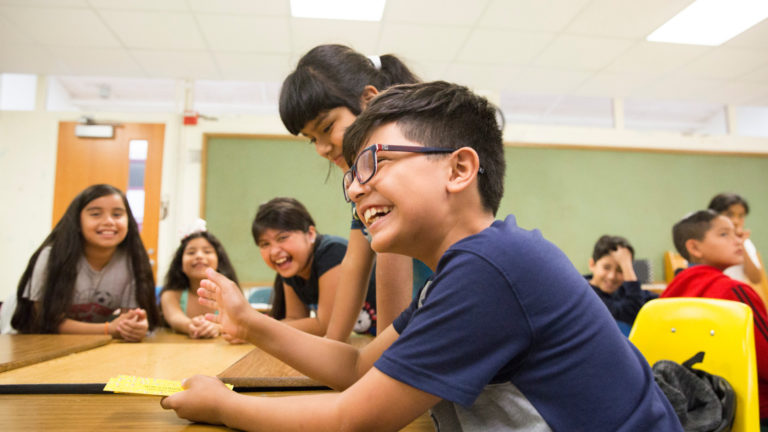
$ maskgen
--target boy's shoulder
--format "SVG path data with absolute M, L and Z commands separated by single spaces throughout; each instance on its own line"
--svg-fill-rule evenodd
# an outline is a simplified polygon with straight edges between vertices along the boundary
M 706 265 L 694 265 L 677 274 L 660 297 L 713 297 L 724 298 L 730 295 L 730 291 L 737 287 L 744 286 L 742 282 L 731 278 L 725 274 L 720 269 Z

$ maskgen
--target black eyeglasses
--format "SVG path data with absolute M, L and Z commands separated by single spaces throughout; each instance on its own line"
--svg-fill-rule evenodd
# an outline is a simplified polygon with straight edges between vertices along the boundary
M 374 144 L 362 150 L 357 157 L 351 168 L 344 174 L 343 181 L 343 191 L 346 202 L 352 202 L 348 194 L 348 189 L 356 178 L 360 185 L 363 185 L 370 181 L 377 171 L 377 153 L 380 151 L 392 151 L 431 154 L 444 153 L 451 153 L 456 150 L 453 149 L 430 147 L 392 145 L 380 144 Z

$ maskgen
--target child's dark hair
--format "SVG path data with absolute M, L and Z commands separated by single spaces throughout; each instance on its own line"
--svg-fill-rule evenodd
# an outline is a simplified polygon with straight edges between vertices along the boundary
M 191 240 L 198 238 L 204 238 L 213 248 L 217 256 L 218 265 L 216 271 L 220 273 L 239 285 L 235 270 L 222 244 L 214 235 L 204 231 L 200 231 L 187 236 L 181 240 L 180 244 L 175 253 L 165 278 L 163 290 L 172 290 L 183 291 L 189 289 L 190 283 L 189 279 L 182 269 L 182 262 L 185 248 Z
M 604 256 L 609 255 L 612 251 L 617 251 L 619 247 L 623 247 L 629 250 L 633 258 L 635 252 L 632 246 L 626 238 L 619 236 L 603 235 L 598 240 L 594 246 L 592 257 L 593 261 L 596 262 Z
M 505 163 L 502 139 L 502 127 L 497 119 L 501 118 L 501 112 L 484 98 L 474 94 L 465 87 L 441 81 L 394 86 L 374 98 L 367 108 L 345 132 L 343 144 L 344 156 L 350 167 L 361 148 L 375 129 L 389 123 L 396 123 L 403 136 L 409 140 L 431 147 L 457 149 L 470 146 L 477 152 L 482 170 L 478 177 L 478 184 L 483 206 L 496 215 L 503 194 Z
M 672 229 L 673 241 L 676 249 L 685 260 L 691 261 L 690 255 L 686 247 L 686 242 L 691 239 L 701 240 L 705 237 L 706 233 L 710 228 L 712 221 L 720 215 L 715 211 L 707 208 L 707 210 L 700 210 L 689 214 L 675 224 Z
M 127 255 L 135 282 L 136 299 L 139 306 L 146 311 L 149 326 L 152 330 L 159 322 L 159 314 L 156 306 L 154 278 L 149 259 L 139 234 L 138 226 L 132 213 L 125 195 L 119 189 L 107 184 L 98 184 L 88 187 L 76 196 L 52 231 L 31 257 L 17 287 L 17 306 L 11 321 L 12 326 L 21 333 L 58 333 L 58 329 L 73 301 L 75 283 L 77 275 L 78 262 L 84 253 L 84 239 L 81 232 L 81 213 L 87 204 L 96 199 L 111 195 L 120 195 L 126 210 L 128 225 L 125 239 L 118 245 Z M 25 290 L 30 281 L 37 260 L 42 250 L 50 245 L 51 248 L 47 265 L 39 314 L 34 306 L 34 302 L 24 297 Z
M 361 98 L 365 86 L 372 85 L 381 91 L 395 84 L 414 83 L 420 80 L 394 55 L 383 55 L 379 57 L 380 67 L 374 64 L 372 60 L 348 47 L 341 45 L 321 45 L 312 49 L 300 59 L 295 71 L 285 78 L 280 92 L 279 109 L 281 118 L 288 131 L 297 136 L 308 122 L 314 119 L 322 112 L 339 107 L 346 107 L 356 116 L 362 111 Z
M 266 230 L 271 229 L 282 231 L 300 231 L 305 233 L 309 231 L 310 226 L 315 226 L 315 222 L 303 204 L 294 198 L 282 197 L 277 197 L 259 206 L 252 225 L 252 233 L 254 241 L 258 247 L 260 237 Z M 285 318 L 285 297 L 282 277 L 277 273 L 274 280 L 270 315 L 278 320 Z M 320 244 L 319 235 L 314 246 Z
M 709 204 L 708 208 L 718 213 L 725 213 L 732 205 L 741 204 L 745 210 L 745 214 L 749 214 L 749 206 L 746 200 L 738 194 L 732 193 L 721 193 L 712 198 Z

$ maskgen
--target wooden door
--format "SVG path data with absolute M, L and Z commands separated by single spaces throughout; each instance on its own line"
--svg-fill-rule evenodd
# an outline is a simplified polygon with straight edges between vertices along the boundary
M 151 261 L 153 271 L 157 280 L 156 272 L 158 227 L 160 216 L 160 198 L 164 129 L 164 124 L 124 124 L 116 126 L 113 138 L 80 138 L 75 135 L 76 122 L 59 122 L 59 130 L 53 214 L 53 226 L 57 223 L 74 197 L 85 188 L 93 184 L 102 183 L 110 184 L 124 191 L 128 196 L 132 211 L 140 224 L 141 237 Z

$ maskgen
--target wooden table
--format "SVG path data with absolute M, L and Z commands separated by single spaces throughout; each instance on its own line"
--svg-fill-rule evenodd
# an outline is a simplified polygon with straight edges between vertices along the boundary
M 126 343 L 117 341 L 85 351 L 32 364 L 0 373 L 0 387 L 24 385 L 29 386 L 68 386 L 89 385 L 98 390 L 112 376 L 124 374 L 179 380 L 196 373 L 225 375 L 224 370 L 233 379 L 244 379 L 247 373 L 258 374 L 285 390 L 285 380 L 280 381 L 280 374 L 285 373 L 303 387 L 309 379 L 272 357 L 248 344 L 230 345 L 221 339 L 193 340 L 165 329 L 139 343 Z M 173 411 L 163 410 L 159 405 L 160 397 L 103 393 L 99 394 L 0 394 L 0 431 L 52 430 L 68 431 L 127 429 L 140 431 L 227 430 L 222 427 L 191 423 L 177 417 Z M 410 432 L 434 431 L 431 420 L 426 413 L 402 430 Z M 267 391 L 246 394 L 259 396 L 280 397 L 301 394 L 315 394 L 331 390 L 308 391 Z M 369 343 L 370 338 L 354 337 L 352 343 L 359 346 Z M 47 350 L 26 350 L 36 355 Z M 41 359 L 39 354 L 29 358 Z
M 230 430 L 224 427 L 193 423 L 177 417 L 173 411 L 162 409 L 159 404 L 160 398 L 154 396 L 116 395 L 0 395 L 0 427 L 4 432 L 29 431 L 69 431 L 78 432 L 96 430 L 103 430 L 162 431 L 217 431 Z M 433 432 L 434 428 L 430 416 L 426 413 L 401 430 L 408 432 Z M 302 394 L 316 394 L 321 391 L 301 392 L 289 392 L 279 391 L 263 393 L 245 393 L 250 395 L 278 397 Z
M 75 353 L 111 343 L 112 337 L 104 335 L 31 335 L 0 335 L 0 372 L 6 371 Z
M 110 378 L 120 375 L 133 375 L 145 377 L 180 380 L 195 374 L 216 375 L 254 349 L 250 344 L 231 345 L 222 339 L 203 341 L 188 340 L 185 336 L 175 335 L 178 340 L 172 343 L 128 343 L 117 341 L 89 350 L 0 373 L 0 385 L 9 384 L 92 384 L 99 383 L 106 384 Z
M 327 388 L 325 385 L 304 375 L 272 356 L 255 347 L 251 352 L 240 359 L 225 370 L 217 375 L 223 382 L 232 384 L 237 387 L 260 388 L 264 387 L 293 388 L 310 388 L 314 387 Z M 350 344 L 358 348 L 362 348 L 374 338 L 368 336 L 353 334 L 350 340 Z

